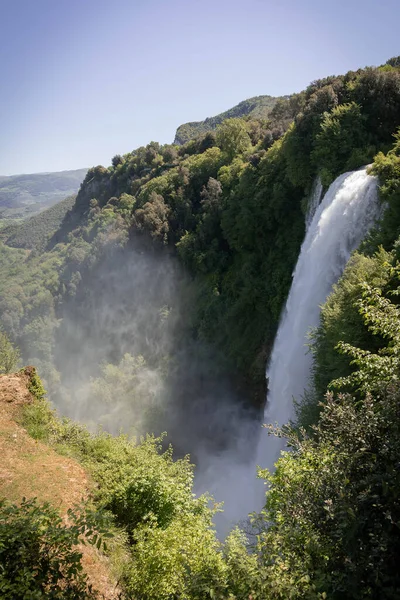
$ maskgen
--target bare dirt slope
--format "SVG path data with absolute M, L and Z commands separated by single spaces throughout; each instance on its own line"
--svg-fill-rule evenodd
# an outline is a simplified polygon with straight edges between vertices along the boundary
M 35 440 L 16 422 L 21 406 L 34 400 L 28 389 L 34 371 L 34 367 L 26 367 L 23 371 L 13 374 L 0 376 L 0 496 L 17 503 L 24 497 L 28 498 L 37 497 L 39 501 L 48 501 L 65 515 L 67 510 L 87 497 L 90 491 L 90 479 L 82 466 L 72 459 L 59 455 L 51 448 L 45 444 Z M 83 554 L 82 563 L 94 588 L 98 590 L 103 598 L 109 600 L 118 598 L 118 589 L 109 574 L 106 559 L 98 554 L 94 548 L 81 545 L 80 550 Z

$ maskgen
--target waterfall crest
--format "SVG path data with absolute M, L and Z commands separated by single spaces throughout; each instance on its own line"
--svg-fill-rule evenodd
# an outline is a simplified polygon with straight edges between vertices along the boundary
M 267 372 L 268 384 L 267 405 L 264 416 L 264 422 L 284 424 L 294 417 L 293 398 L 300 399 L 309 384 L 312 357 L 307 350 L 308 334 L 311 328 L 318 326 L 320 307 L 324 302 L 341 275 L 352 252 L 361 242 L 379 215 L 377 196 L 377 179 L 366 174 L 366 168 L 358 171 L 342 174 L 331 185 L 309 224 L 294 273 L 293 281 L 275 340 Z M 283 443 L 281 439 L 263 434 L 260 439 L 257 455 L 257 464 L 264 467 L 272 468 L 278 457 Z

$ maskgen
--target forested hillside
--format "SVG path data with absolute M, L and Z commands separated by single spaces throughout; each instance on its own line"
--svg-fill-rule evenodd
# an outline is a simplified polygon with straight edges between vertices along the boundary
M 269 96 L 258 96 L 241 102 L 234 107 L 214 117 L 208 117 L 203 121 L 186 123 L 178 127 L 174 140 L 174 144 L 182 145 L 195 138 L 210 131 L 215 130 L 218 125 L 228 118 L 241 118 L 246 117 L 250 119 L 262 119 L 267 120 L 275 105 L 287 99 L 288 98 L 276 98 Z
M 137 446 L 127 438 L 91 433 L 66 421 L 61 426 L 41 403 L 30 415 L 47 441 L 87 462 L 99 487 L 95 501 L 124 529 L 129 558 L 122 568 L 125 597 L 147 600 L 192 599 L 391 599 L 399 598 L 400 586 L 397 564 L 400 557 L 399 455 L 400 249 L 400 60 L 392 59 L 386 64 L 312 82 L 305 91 L 277 101 L 267 118 L 226 118 L 214 130 L 199 134 L 189 127 L 184 135 L 195 138 L 180 145 L 151 143 L 125 155 L 115 155 L 110 166 L 90 168 L 74 201 L 55 232 L 53 219 L 45 237 L 39 228 L 32 244 L 20 228 L 0 248 L 0 315 L 5 334 L 22 351 L 23 361 L 36 364 L 58 409 L 95 429 L 99 423 L 112 433 L 155 434 Z M 222 545 L 211 526 L 213 515 L 204 497 L 192 499 L 193 470 L 185 458 L 175 463 L 160 434 L 166 429 L 179 457 L 190 452 L 201 473 L 215 457 L 235 451 L 235 469 L 249 457 L 265 396 L 265 371 L 305 231 L 305 215 L 315 179 L 319 174 L 325 192 L 339 174 L 367 165 L 378 178 L 383 216 L 353 257 L 322 310 L 320 327 L 312 333 L 313 387 L 298 403 L 297 422 L 274 433 L 287 437 L 291 451 L 281 455 L 274 473 L 260 472 L 269 483 L 264 510 L 245 526 L 254 534 L 249 540 L 236 528 Z
M 36 248 L 44 249 L 46 243 L 51 236 L 57 232 L 66 216 L 66 215 L 74 206 L 76 195 L 68 197 L 52 206 L 29 218 L 20 223 L 5 224 L 0 231 L 0 237 L 8 246 L 12 247 L 32 249 Z
M 0 177 L 0 220 L 18 220 L 32 216 L 53 205 L 71 195 L 77 193 L 78 189 L 86 174 L 87 169 L 78 169 L 80 170 L 65 171 L 53 173 L 41 173 L 26 175 L 20 175 Z

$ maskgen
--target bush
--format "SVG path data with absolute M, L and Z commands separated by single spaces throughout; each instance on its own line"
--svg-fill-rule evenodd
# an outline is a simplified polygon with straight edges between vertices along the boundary
M 132 554 L 132 561 L 125 580 L 127 589 L 132 598 L 139 598 L 143 600 L 169 600 L 173 598 L 185 598 L 185 600 L 197 600 L 227 597 L 226 593 L 226 569 L 219 543 L 211 527 L 211 520 L 207 514 L 193 515 L 182 513 L 176 517 L 169 527 L 163 529 L 146 526 L 138 529 L 135 535 L 135 544 Z
M 115 515 L 118 523 L 126 527 L 130 535 L 141 524 L 149 522 L 161 528 L 166 528 L 180 513 L 196 513 L 201 505 L 192 496 L 193 470 L 188 458 L 174 461 L 172 457 L 172 447 L 162 453 L 160 440 L 149 435 L 137 445 L 131 442 L 124 436 L 113 438 L 103 435 L 92 439 L 90 453 L 93 457 L 95 451 L 98 457 L 101 453 L 96 451 L 96 446 L 102 446 L 103 458 L 92 464 L 92 472 L 99 485 L 97 500 Z
M 91 543 L 95 544 L 100 548 L 102 541 L 93 528 L 96 524 L 97 516 L 70 511 L 68 514 L 70 525 L 65 525 L 57 512 L 48 503 L 38 504 L 36 499 L 29 500 L 23 499 L 19 506 L 0 500 L 0 597 L 18 600 L 47 598 L 64 600 L 93 599 L 98 596 L 87 582 L 87 576 L 83 573 L 81 562 L 82 555 L 76 548 L 83 536 Z

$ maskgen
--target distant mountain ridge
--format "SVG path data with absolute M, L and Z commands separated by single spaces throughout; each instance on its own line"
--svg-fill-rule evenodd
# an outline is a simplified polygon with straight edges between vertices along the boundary
M 82 182 L 87 172 L 87 168 L 74 170 L 7 176 L 0 176 L 0 219 L 23 219 L 35 215 L 59 202 L 67 197 L 77 193 Z
M 215 129 L 220 123 L 229 118 L 250 116 L 256 118 L 266 119 L 277 102 L 281 99 L 286 99 L 290 96 L 276 97 L 265 95 L 260 95 L 243 101 L 228 110 L 213 117 L 209 117 L 202 121 L 190 122 L 180 125 L 177 130 L 175 135 L 174 144 L 182 145 L 194 138 L 200 135 Z

